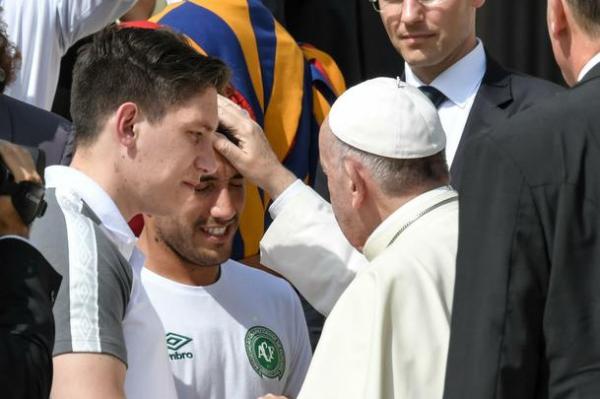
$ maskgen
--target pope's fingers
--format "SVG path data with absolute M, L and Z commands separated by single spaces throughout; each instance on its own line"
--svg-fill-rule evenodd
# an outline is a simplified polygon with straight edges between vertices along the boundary
M 249 118 L 248 112 L 227 97 L 218 94 L 218 104 L 219 116 L 223 113 L 227 115 L 239 116 Z
M 225 135 L 217 132 L 215 134 L 215 138 L 213 142 L 213 146 L 217 151 L 231 162 L 236 160 L 240 158 L 242 154 L 242 150 L 228 139 Z
M 217 100 L 218 98 L 218 103 L 219 107 L 223 106 L 224 107 L 232 107 L 236 108 L 241 109 L 237 104 L 225 96 L 218 94 Z

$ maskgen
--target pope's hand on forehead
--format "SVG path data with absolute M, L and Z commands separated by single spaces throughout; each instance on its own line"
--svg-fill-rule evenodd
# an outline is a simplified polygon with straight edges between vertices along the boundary
M 219 152 L 243 175 L 267 191 L 279 192 L 279 185 L 272 187 L 276 183 L 283 180 L 288 181 L 288 172 L 281 164 L 271 147 L 261 127 L 249 117 L 247 113 L 236 104 L 219 95 L 219 115 L 220 123 L 226 127 L 239 141 L 237 146 L 222 135 L 217 133 L 214 143 L 215 149 Z

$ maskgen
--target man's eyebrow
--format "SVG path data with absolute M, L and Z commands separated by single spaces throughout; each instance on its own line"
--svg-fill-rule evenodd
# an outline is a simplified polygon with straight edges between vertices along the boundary
M 200 182 L 207 182 L 219 180 L 218 179 L 215 175 L 204 175 L 200 177 Z M 229 180 L 245 179 L 244 178 L 244 176 L 240 173 L 236 173 L 236 174 L 230 177 Z
M 195 122 L 190 122 L 183 125 L 184 129 L 191 131 L 198 131 L 204 133 L 212 132 L 216 130 L 216 126 L 206 123 L 201 123 L 199 124 Z

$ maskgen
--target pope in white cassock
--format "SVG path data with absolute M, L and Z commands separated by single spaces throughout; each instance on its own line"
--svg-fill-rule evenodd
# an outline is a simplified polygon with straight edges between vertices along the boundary
M 231 104 L 221 99 L 220 116 L 224 124 L 235 127 L 234 132 L 240 140 L 239 148 L 224 140 L 218 139 L 214 145 L 240 171 L 268 192 L 275 200 L 270 210 L 275 219 L 261 244 L 270 256 L 277 253 L 276 263 L 294 265 L 278 269 L 303 291 L 309 291 L 325 313 L 332 309 L 299 396 L 300 399 L 319 398 L 441 398 L 445 372 L 458 236 L 458 196 L 448 185 L 448 171 L 444 154 L 445 136 L 434 107 L 419 90 L 388 78 L 378 78 L 363 83 L 350 89 L 337 100 L 321 129 L 319 140 L 322 167 L 327 176 L 331 199 L 331 206 L 298 180 L 277 161 L 259 128 Z M 358 271 L 347 264 L 362 264 Z M 334 294 L 327 294 L 328 287 L 332 287 Z

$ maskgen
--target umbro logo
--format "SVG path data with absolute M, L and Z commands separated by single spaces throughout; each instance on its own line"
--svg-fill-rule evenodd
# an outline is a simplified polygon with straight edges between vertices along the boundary
M 190 338 L 182 335 L 170 332 L 166 334 L 166 341 L 168 349 L 171 350 L 175 351 L 186 345 L 193 340 Z
M 166 340 L 167 348 L 173 353 L 169 353 L 169 358 L 172 360 L 177 360 L 192 359 L 194 355 L 190 352 L 176 352 L 180 349 L 192 341 L 192 338 L 170 332 L 166 334 Z

